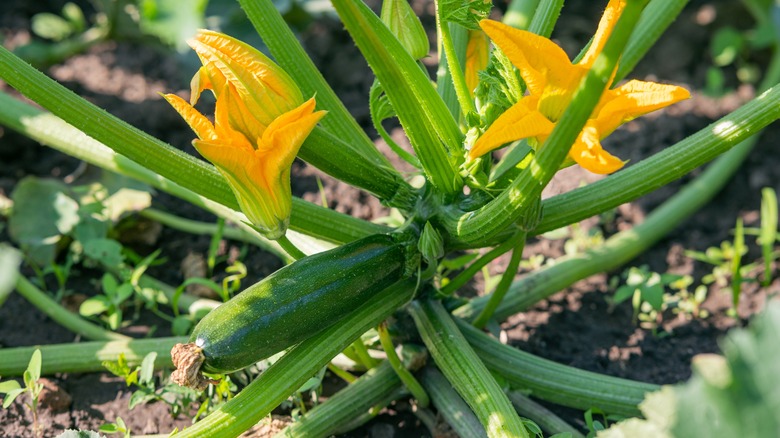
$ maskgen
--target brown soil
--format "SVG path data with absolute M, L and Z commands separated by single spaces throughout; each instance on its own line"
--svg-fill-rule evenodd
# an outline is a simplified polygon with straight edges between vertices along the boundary
M 512 318 L 503 326 L 509 343 L 526 351 L 578 368 L 654 383 L 676 383 L 690 376 L 690 360 L 696 354 L 718 351 L 717 340 L 731 327 L 743 325 L 752 314 L 761 309 L 766 298 L 780 292 L 780 279 L 764 290 L 753 284 L 745 285 L 736 320 L 726 315 L 730 297 L 712 287 L 704 306 L 711 314 L 710 318 L 689 320 L 669 314 L 664 316 L 658 336 L 633 324 L 631 307 L 627 302 L 611 310 L 605 298 L 614 291 L 608 280 L 618 272 L 589 278 Z M 47 73 L 84 97 L 143 130 L 191 153 L 192 133 L 181 120 L 156 94 L 161 91 L 187 90 L 190 71 L 182 69 L 175 59 L 138 43 L 114 42 L 100 45 L 48 69 Z M 747 162 L 717 198 L 630 265 L 647 265 L 654 271 L 693 275 L 698 281 L 709 268 L 682 255 L 685 249 L 702 251 L 732 237 L 729 233 L 737 217 L 743 217 L 746 226 L 757 226 L 761 187 L 769 186 L 780 192 L 777 170 L 780 158 L 772 151 L 780 131 L 770 127 Z M 191 424 L 187 417 L 172 418 L 165 405 L 157 402 L 127 410 L 131 392 L 121 380 L 105 373 L 76 375 L 60 374 L 47 378 L 48 401 L 41 406 L 41 420 L 46 436 L 55 436 L 67 428 L 94 429 L 121 416 L 135 434 L 163 433 Z M 750 26 L 749 16 L 734 1 L 693 2 L 632 75 L 683 84 L 694 91 L 703 88 L 706 66 L 711 64 L 706 50 L 713 31 L 727 23 L 744 29 Z M 606 147 L 622 158 L 637 161 L 686 137 L 752 96 L 752 88 L 746 86 L 719 100 L 699 95 L 664 112 L 632 122 L 605 141 Z M 339 23 L 317 20 L 302 34 L 304 43 L 328 80 L 363 126 L 370 126 L 366 101 L 372 75 Z M 8 195 L 20 178 L 29 175 L 63 178 L 77 170 L 79 161 L 41 146 L 13 132 L 0 128 L 0 194 Z M 9 347 L 78 341 L 76 337 L 58 326 L 15 294 L 0 309 L 0 347 Z M 321 178 L 330 208 L 369 220 L 386 212 L 376 199 L 333 179 L 301 162 L 293 167 L 293 192 L 315 203 L 321 199 L 316 179 Z M 174 268 L 190 252 L 206 254 L 210 240 L 164 228 L 154 244 L 132 244 L 142 254 L 159 247 L 169 263 L 150 272 L 169 284 L 179 284 L 183 278 Z M 600 2 L 568 1 L 555 37 L 569 53 L 575 52 L 594 30 Z M 60 10 L 63 0 L 43 2 L 5 1 L 0 6 L 0 27 L 7 47 L 22 44 L 29 39 L 29 19 L 35 12 Z M 348 436 L 430 436 L 405 402 L 397 402 L 375 420 Z M 609 235 L 641 221 L 646 214 L 679 189 L 686 179 L 617 209 L 613 222 L 585 221 L 587 227 Z M 18 402 L 0 413 L 0 436 L 17 437 L 31 436 L 31 414 Z M 244 260 L 251 274 L 244 282 L 250 284 L 281 266 L 275 258 L 250 246 Z M 214 216 L 159 192 L 154 206 L 195 220 L 214 221 Z M 561 174 L 548 191 L 548 195 L 569 190 L 594 177 L 574 167 Z M 169 323 L 145 314 L 128 334 L 137 336 L 169 334 Z M 550 259 L 563 254 L 563 241 L 539 238 L 528 244 L 526 256 L 540 254 Z M 84 270 L 73 275 L 67 287 L 84 295 L 95 294 L 97 273 Z M 582 413 L 556 407 L 556 412 L 583 428 Z M 429 2 L 414 1 L 417 10 L 426 12 L 425 23 L 431 23 Z M 226 241 L 222 250 L 226 254 L 238 254 L 242 245 Z M 491 265 L 492 273 L 501 273 L 508 260 L 502 257 Z M 745 259 L 758 259 L 757 246 L 748 241 L 752 249 Z M 472 284 L 475 291 L 483 290 L 480 277 Z M 762 62 L 767 54 L 755 53 L 756 62 Z M 704 20 L 715 11 L 714 21 Z

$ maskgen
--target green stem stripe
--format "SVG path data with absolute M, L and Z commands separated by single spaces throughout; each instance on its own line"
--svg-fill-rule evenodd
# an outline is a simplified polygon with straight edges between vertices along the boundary
M 67 310 L 30 282 L 24 276 L 18 276 L 16 284 L 16 289 L 23 297 L 38 309 L 59 324 L 68 330 L 89 339 L 96 340 L 127 340 L 131 339 L 127 336 L 104 329 Z
M 503 19 L 503 22 L 508 25 L 519 29 L 526 30 L 530 25 L 537 9 L 540 3 L 544 3 L 539 0 L 512 0 L 509 5 Z
M 488 204 L 475 211 L 444 217 L 444 225 L 455 241 L 455 246 L 470 247 L 479 247 L 491 242 L 498 235 L 510 227 L 538 200 L 544 187 L 547 185 L 566 157 L 571 146 L 581 131 L 601 97 L 635 24 L 640 17 L 644 1 L 628 2 L 606 44 L 574 95 L 570 104 L 546 141 L 529 165 L 528 169 L 520 174 L 511 185 Z
M 268 414 L 335 356 L 349 345 L 363 333 L 383 320 L 411 299 L 415 288 L 411 282 L 404 281 L 388 288 L 335 324 L 293 348 L 232 399 L 200 421 L 180 432 L 177 437 L 215 437 L 238 436 Z
M 440 293 L 445 296 L 451 295 L 461 287 L 467 283 L 485 266 L 493 260 L 515 247 L 519 241 L 525 239 L 524 233 L 518 232 L 508 240 L 486 253 L 467 267 L 448 283 L 440 289 Z
M 358 379 L 328 399 L 323 403 L 316 406 L 298 421 L 292 424 L 279 433 L 278 436 L 294 438 L 321 437 L 331 436 L 338 432 L 344 432 L 341 428 L 344 424 L 353 424 L 354 420 L 362 415 L 374 406 L 395 393 L 402 385 L 396 373 L 387 361 L 372 369 Z
M 525 244 L 525 233 L 520 233 L 522 237 L 515 247 L 512 252 L 511 258 L 507 267 L 494 291 L 490 294 L 490 298 L 481 312 L 474 321 L 473 325 L 478 328 L 484 328 L 494 315 L 495 311 L 502 301 L 511 286 L 518 271 L 519 265 L 522 259 L 522 255 Z
M 506 378 L 513 387 L 530 391 L 534 397 L 557 404 L 584 410 L 597 407 L 609 413 L 631 416 L 641 415 L 636 405 L 643 400 L 644 394 L 660 388 L 656 385 L 632 381 L 581 370 L 538 357 L 509 346 L 505 345 L 463 321 L 456 319 L 456 323 L 465 338 L 487 367 Z
M 462 134 L 443 101 L 431 84 L 430 80 L 393 34 L 365 4 L 356 0 L 334 0 L 333 4 L 347 29 L 381 83 L 431 183 L 444 193 L 452 195 L 461 189 L 461 179 L 455 168 L 455 162 L 460 159 Z
M 0 92 L 0 123 L 48 146 L 102 168 L 132 177 L 210 211 L 235 223 L 242 224 L 242 218 L 233 210 L 220 204 L 179 185 L 124 157 L 55 116 L 13 98 L 7 94 Z M 293 197 L 293 209 L 291 219 L 291 229 L 332 243 L 346 243 L 369 235 L 388 232 L 388 228 L 339 213 Z M 246 225 L 245 230 L 251 233 L 258 234 Z
M 139 365 L 146 355 L 153 352 L 157 353 L 155 368 L 160 369 L 172 366 L 170 355 L 171 348 L 177 343 L 187 342 L 187 337 L 168 337 L 161 338 L 86 342 L 0 349 L 0 375 L 5 377 L 10 376 L 21 376 L 27 368 L 29 359 L 35 349 L 41 349 L 43 359 L 41 371 L 42 375 L 51 375 L 57 373 L 78 373 L 106 371 L 101 362 L 106 361 L 116 362 L 122 353 L 130 366 Z
M 377 169 L 385 167 L 393 170 L 389 162 L 378 150 L 346 108 L 309 57 L 291 29 L 286 23 L 273 2 L 268 0 L 239 0 L 240 5 L 270 51 L 277 63 L 291 76 L 301 89 L 305 96 L 316 95 L 318 108 L 328 110 L 329 114 L 319 123 L 325 128 L 343 141 L 341 144 L 349 151 L 353 151 L 373 163 Z
M 587 186 L 548 199 L 543 202 L 544 217 L 533 233 L 539 234 L 571 224 L 616 207 L 644 195 L 673 181 L 730 149 L 759 131 L 780 117 L 780 86 L 774 86 L 735 111 L 676 144 L 626 169 Z
M 422 338 L 436 364 L 455 389 L 472 409 L 491 438 L 500 437 L 515 438 L 528 437 L 528 433 L 501 388 L 485 367 L 480 358 L 468 344 L 447 312 L 439 301 L 426 300 L 413 302 L 409 309 Z
M 433 366 L 429 366 L 424 368 L 421 374 L 421 382 L 430 396 L 432 401 L 438 412 L 452 428 L 460 438 L 482 438 L 487 437 L 485 429 L 466 403 L 457 393 L 450 382 Z

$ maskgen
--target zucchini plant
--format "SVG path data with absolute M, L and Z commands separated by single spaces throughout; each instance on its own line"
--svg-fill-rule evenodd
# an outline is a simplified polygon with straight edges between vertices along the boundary
M 769 68 L 763 93 L 734 112 L 662 152 L 630 165 L 606 150 L 600 141 L 629 120 L 688 98 L 690 91 L 678 86 L 636 80 L 622 81 L 687 3 L 679 0 L 609 0 L 593 38 L 574 62 L 549 38 L 564 1 L 513 0 L 505 23 L 488 19 L 492 3 L 466 0 L 436 0 L 437 35 L 441 66 L 434 81 L 420 65 L 430 43 L 406 0 L 385 0 L 380 17 L 360 0 L 332 0 L 335 10 L 376 77 L 370 93 L 372 120 L 384 137 L 383 119 L 397 118 L 414 151 L 392 144 L 391 148 L 418 171 L 404 176 L 379 152 L 314 66 L 271 0 L 238 0 L 274 58 L 219 31 L 201 30 L 188 42 L 204 64 L 194 74 L 189 101 L 172 93 L 162 96 L 194 130 L 194 146 L 207 163 L 114 118 L 0 47 L 0 78 L 46 109 L 42 111 L 0 93 L 0 122 L 64 152 L 104 168 L 131 176 L 217 214 L 243 230 L 249 241 L 293 262 L 210 311 L 194 328 L 188 342 L 167 338 L 160 344 L 172 347 L 175 382 L 203 390 L 226 373 L 242 369 L 283 351 L 281 357 L 230 400 L 175 436 L 211 437 L 236 436 L 254 425 L 343 352 L 367 373 L 282 433 L 292 436 L 323 436 L 365 422 L 371 409 L 411 393 L 422 410 L 432 401 L 462 436 L 529 437 L 539 429 L 519 416 L 496 377 L 513 388 L 561 405 L 622 415 L 639 415 L 637 405 L 655 386 L 586 372 L 540 359 L 509 347 L 474 327 L 490 326 L 589 275 L 613 269 L 641 253 L 714 196 L 748 154 L 756 133 L 780 116 L 779 68 Z M 615 235 L 596 246 L 516 281 L 526 239 L 610 210 L 673 181 L 722 154 L 712 166 L 633 229 Z M 295 157 L 376 197 L 403 217 L 396 227 L 366 222 L 291 196 L 290 169 Z M 511 261 L 492 293 L 476 298 L 461 297 L 458 290 L 489 261 L 511 250 Z M 541 192 L 559 170 L 574 165 L 609 176 L 598 182 L 542 201 Z M 446 379 L 455 391 L 442 388 L 440 377 L 420 383 L 396 355 L 396 342 L 409 346 L 421 342 L 431 357 L 428 372 Z M 551 432 L 571 433 L 569 427 L 520 401 Z M 209 90 L 217 98 L 213 117 L 194 108 L 202 92 Z M 194 312 L 196 301 L 177 291 L 172 301 L 177 311 Z M 369 350 L 384 349 L 390 365 L 378 365 Z M 364 333 L 378 326 L 380 342 L 366 345 Z M 118 339 L 93 328 L 81 329 L 99 339 Z M 494 247 L 481 258 L 460 253 Z M 500 160 L 491 154 L 502 147 L 507 150 Z M 22 277 L 16 286 L 30 291 Z M 450 278 L 453 265 L 463 270 Z

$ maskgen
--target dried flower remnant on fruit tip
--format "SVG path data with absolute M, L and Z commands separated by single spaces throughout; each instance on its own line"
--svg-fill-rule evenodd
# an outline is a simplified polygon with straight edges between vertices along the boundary
M 188 43 L 197 53 L 203 65 L 194 76 L 191 85 L 191 103 L 173 94 L 163 96 L 186 121 L 198 137 L 193 143 L 197 150 L 218 169 L 228 182 L 242 210 L 253 226 L 270 239 L 278 239 L 286 233 L 292 206 L 290 182 L 290 167 L 303 142 L 327 111 L 315 111 L 316 102 L 314 98 L 305 101 L 299 89 L 290 77 L 262 53 L 242 42 L 221 33 L 201 29 Z M 213 123 L 193 107 L 203 90 L 211 90 L 217 99 Z
M 171 356 L 173 364 L 176 369 L 171 373 L 171 380 L 179 385 L 199 390 L 204 390 L 210 384 L 217 384 L 218 382 L 204 377 L 200 372 L 201 366 L 205 358 L 200 347 L 193 343 L 188 343 L 184 344 L 175 344 L 171 351 Z
M 480 26 L 518 69 L 528 89 L 528 93 L 499 117 L 476 142 L 469 152 L 469 161 L 477 158 L 507 143 L 524 138 L 530 139 L 529 144 L 536 148 L 543 144 L 570 103 L 576 90 L 602 50 L 625 6 L 627 0 L 610 0 L 589 49 L 578 63 L 572 64 L 563 50 L 550 40 L 535 34 L 513 28 L 492 20 L 481 20 Z M 622 124 L 648 113 L 690 97 L 690 92 L 680 87 L 636 80 L 631 80 L 621 86 L 606 90 L 569 152 L 568 158 L 593 173 L 608 174 L 619 170 L 626 163 L 602 149 L 600 141 Z

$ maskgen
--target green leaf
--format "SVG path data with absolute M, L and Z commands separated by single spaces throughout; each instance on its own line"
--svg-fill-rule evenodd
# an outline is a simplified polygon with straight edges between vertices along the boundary
M 32 254 L 35 262 L 44 265 L 53 261 L 55 245 L 59 240 L 61 235 L 69 233 L 79 221 L 77 202 L 69 196 L 67 186 L 55 180 L 41 179 L 34 177 L 26 177 L 20 181 L 12 193 L 11 197 L 14 202 L 14 207 L 9 218 L 9 234 L 14 241 L 27 248 L 34 250 Z
M 608 438 L 647 436 L 666 438 L 676 437 L 683 438 L 696 436 L 758 438 L 776 436 L 780 426 L 780 388 L 777 384 L 777 365 L 780 361 L 780 302 L 770 300 L 764 313 L 755 317 L 748 329 L 733 329 L 721 343 L 725 357 L 711 354 L 696 356 L 693 361 L 694 375 L 689 381 L 681 385 L 664 387 L 661 391 L 648 394 L 640 407 L 646 420 L 632 419 L 618 423 L 598 436 Z
M 0 307 L 14 288 L 18 274 L 18 268 L 21 262 L 21 256 L 20 252 L 9 246 L 4 244 L 0 244 Z
M 616 290 L 611 301 L 615 304 L 619 304 L 623 302 L 633 296 L 636 289 L 632 286 L 627 285 L 623 285 Z
M 33 384 L 37 382 L 40 378 L 41 366 L 42 361 L 42 357 L 40 349 L 36 349 L 33 353 L 29 362 L 27 369 L 30 379 Z
M 122 264 L 124 257 L 122 253 L 122 245 L 118 242 L 116 240 L 103 238 L 105 239 L 93 239 L 84 243 L 84 254 L 91 259 L 95 261 L 99 261 L 101 265 L 108 267 L 117 267 Z
M 99 431 L 101 432 L 110 433 L 116 433 L 120 431 L 118 425 L 113 423 L 107 423 L 109 424 L 104 424 L 99 427 Z
M 139 5 L 141 14 L 140 19 L 140 27 L 143 33 L 156 36 L 163 42 L 182 51 L 187 49 L 186 40 L 192 36 L 200 28 L 205 27 L 204 16 L 207 0 L 141 0 Z
M 10 392 L 20 388 L 21 387 L 19 383 L 17 381 L 13 380 L 10 380 L 6 381 L 0 382 L 0 393 L 4 393 L 6 394 Z
M 663 302 L 664 288 L 661 283 L 657 283 L 652 285 L 645 285 L 640 288 L 641 290 L 642 300 L 648 302 L 655 310 L 660 311 L 663 306 Z
M 55 41 L 60 41 L 70 36 L 74 30 L 73 26 L 66 20 L 62 17 L 51 13 L 40 13 L 33 16 L 31 22 L 32 31 L 39 37 Z
M 92 297 L 86 300 L 80 305 L 79 310 L 79 314 L 83 316 L 91 316 L 101 314 L 105 312 L 109 309 L 111 305 L 108 301 L 106 297 L 102 296 L 98 296 L 96 297 Z
M 71 25 L 76 32 L 82 32 L 86 27 L 86 20 L 84 16 L 83 12 L 79 6 L 73 3 L 69 2 L 63 6 L 62 11 L 62 15 Z
M 18 388 L 7 391 L 5 396 L 3 400 L 3 406 L 2 404 L 3 409 L 7 409 L 11 405 L 15 399 L 17 397 L 24 392 L 25 392 L 25 388 Z
M 488 17 L 488 15 L 492 7 L 492 2 L 486 2 L 482 0 L 438 0 L 438 6 L 442 11 L 441 15 L 444 22 L 454 22 L 472 30 L 479 29 L 479 21 Z
M 142 384 L 148 384 L 153 382 L 154 374 L 154 363 L 157 356 L 157 352 L 151 352 L 145 356 L 141 364 L 139 376 L 139 382 Z
M 718 30 L 713 37 L 711 45 L 711 54 L 715 65 L 722 67 L 730 64 L 734 62 L 742 49 L 744 44 L 744 40 L 740 32 L 734 28 L 726 26 Z

